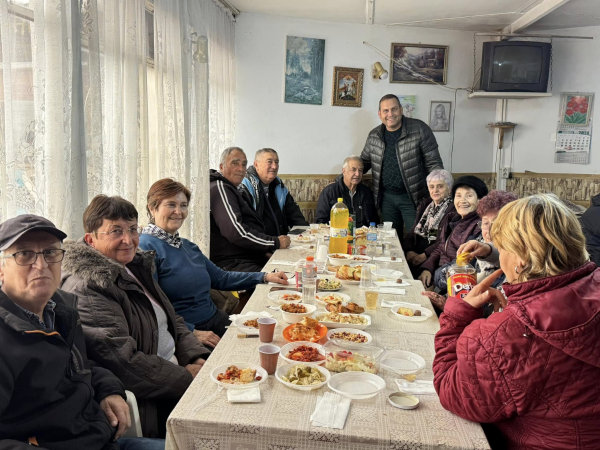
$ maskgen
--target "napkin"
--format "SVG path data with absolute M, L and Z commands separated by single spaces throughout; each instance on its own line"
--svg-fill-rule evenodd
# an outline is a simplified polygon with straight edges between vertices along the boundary
M 268 264 L 273 265 L 280 265 L 295 266 L 296 264 L 296 262 L 281 260 L 271 260 L 273 261 L 269 261 Z
M 381 288 L 379 291 L 380 294 L 391 294 L 402 295 L 406 295 L 406 291 L 405 289 L 389 288 Z
M 299 245 L 290 245 L 292 246 L 288 247 L 288 250 L 304 251 L 308 251 L 309 249 L 310 248 Z
M 388 262 L 401 263 L 402 261 L 402 259 L 400 258 L 396 258 L 396 259 L 392 261 L 391 257 L 390 257 L 377 256 L 372 258 L 373 261 L 383 261 Z
M 410 286 L 410 283 L 407 282 L 397 283 L 394 281 L 375 281 L 374 284 L 380 287 L 389 287 L 393 288 L 397 287 Z
M 425 308 L 422 305 L 403 302 L 401 301 L 390 301 L 382 300 L 381 306 L 385 308 L 391 308 L 396 306 L 400 304 L 401 303 L 412 309 L 421 309 Z
M 263 317 L 274 317 L 270 313 L 265 311 L 257 312 L 250 311 L 242 315 L 238 314 L 230 315 L 229 318 L 232 323 L 239 317 L 248 317 L 248 319 L 256 317 L 258 318 Z M 245 333 L 248 335 L 258 335 L 258 329 L 246 327 L 244 327 Z
M 229 389 L 227 392 L 228 401 L 231 403 L 260 403 L 261 399 L 260 390 L 259 386 L 255 386 L 247 389 Z
M 398 387 L 399 391 L 409 394 L 437 394 L 433 385 L 433 381 L 420 380 L 416 380 L 412 382 L 406 380 L 394 379 Z
M 351 401 L 350 399 L 331 392 L 326 392 L 322 397 L 318 397 L 316 406 L 314 411 L 310 418 L 313 426 L 330 428 L 343 429 L 347 415 L 348 415 Z

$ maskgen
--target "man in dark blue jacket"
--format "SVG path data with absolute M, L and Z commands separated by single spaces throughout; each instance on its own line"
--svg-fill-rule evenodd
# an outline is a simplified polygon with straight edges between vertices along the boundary
M 372 190 L 368 187 L 362 184 L 363 168 L 363 163 L 360 157 L 354 156 L 350 156 L 344 160 L 342 174 L 336 178 L 335 182 L 325 187 L 319 197 L 316 214 L 316 219 L 317 223 L 328 223 L 330 219 L 330 210 L 337 202 L 338 198 L 343 198 L 343 202 L 349 209 L 350 215 L 354 214 L 356 218 L 355 227 L 369 226 L 370 222 L 378 223 L 379 219 Z

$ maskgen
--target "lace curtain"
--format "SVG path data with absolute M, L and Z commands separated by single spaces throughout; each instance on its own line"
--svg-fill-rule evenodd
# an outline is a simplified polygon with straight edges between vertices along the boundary
M 209 222 L 208 169 L 223 149 L 233 143 L 235 116 L 235 91 L 233 21 L 210 0 L 155 0 L 152 9 L 142 0 L 0 0 L 0 221 L 24 213 L 44 214 L 75 239 L 83 234 L 81 215 L 88 203 L 96 194 L 120 195 L 135 203 L 140 215 L 140 223 L 145 223 L 146 194 L 150 185 L 159 178 L 172 177 L 187 185 L 193 192 L 190 214 L 182 232 L 207 252 Z

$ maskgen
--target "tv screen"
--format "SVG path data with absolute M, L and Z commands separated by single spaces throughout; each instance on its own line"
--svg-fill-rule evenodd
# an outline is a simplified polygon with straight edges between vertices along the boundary
M 543 64 L 543 52 L 540 47 L 524 46 L 496 46 L 494 50 L 493 66 L 492 71 L 492 83 L 535 84 L 540 82 Z

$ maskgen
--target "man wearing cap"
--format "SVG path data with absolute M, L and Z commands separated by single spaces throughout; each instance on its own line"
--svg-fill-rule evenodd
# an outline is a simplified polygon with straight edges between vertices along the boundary
M 61 242 L 67 236 L 45 218 L 33 215 L 22 215 L 0 224 L 0 337 L 0 449 L 27 449 L 32 445 L 49 449 L 69 449 L 104 450 L 120 448 L 116 441 L 130 426 L 129 409 L 126 403 L 123 384 L 108 370 L 89 364 L 74 295 L 58 290 L 64 253 Z

